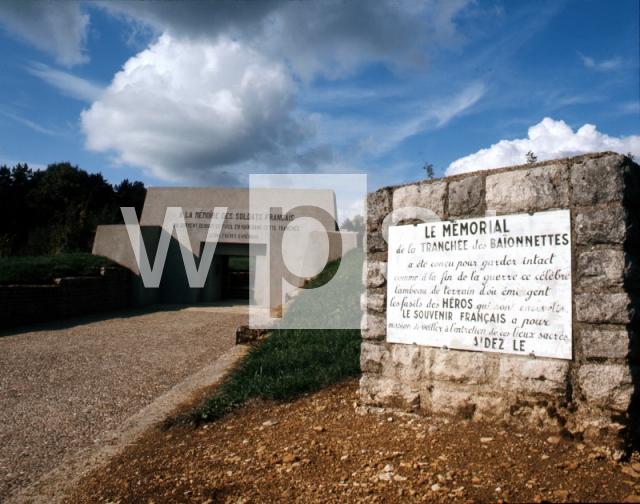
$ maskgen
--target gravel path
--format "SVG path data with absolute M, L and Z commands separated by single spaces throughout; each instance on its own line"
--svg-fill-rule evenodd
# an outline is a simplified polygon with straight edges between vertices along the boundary
M 0 333 L 0 459 L 0 503 L 38 481 L 42 476 L 82 451 L 100 442 L 126 420 L 186 378 L 212 363 L 235 344 L 234 328 L 247 322 L 247 308 L 185 309 L 168 309 L 163 305 L 162 311 L 148 310 L 128 311 L 39 325 L 17 331 Z

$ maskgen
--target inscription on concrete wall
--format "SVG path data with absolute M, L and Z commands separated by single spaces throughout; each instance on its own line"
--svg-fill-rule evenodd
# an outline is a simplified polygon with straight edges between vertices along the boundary
M 387 313 L 387 341 L 391 343 L 415 344 L 430 346 L 568 359 L 572 358 L 571 238 L 569 210 L 532 214 L 508 215 L 394 227 L 390 227 L 389 242 Z
M 220 241 L 231 241 L 248 244 L 250 240 L 266 239 L 263 233 L 271 231 L 285 231 L 294 232 L 300 230 L 300 226 L 288 224 L 296 217 L 279 213 L 252 213 L 248 210 L 240 211 L 228 211 L 223 215 L 212 208 L 183 208 L 182 216 L 185 221 L 185 226 L 195 236 L 204 241 L 206 237 L 212 218 L 224 217 L 224 222 L 221 226 Z

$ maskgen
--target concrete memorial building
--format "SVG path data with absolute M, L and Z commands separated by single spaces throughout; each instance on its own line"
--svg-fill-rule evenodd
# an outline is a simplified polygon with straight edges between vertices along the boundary
M 336 259 L 356 245 L 356 233 L 338 232 L 336 200 L 333 190 L 316 189 L 176 188 L 153 187 L 148 189 L 139 224 L 142 240 L 140 254 L 146 253 L 153 268 L 157 250 L 162 246 L 163 224 L 169 207 L 181 208 L 180 217 L 186 230 L 196 268 L 204 252 L 208 234 L 215 230 L 217 242 L 206 280 L 201 287 L 191 287 L 176 230 L 173 226 L 159 287 L 145 287 L 126 225 L 98 226 L 92 253 L 109 258 L 132 271 L 132 303 L 137 306 L 155 303 L 193 303 L 218 301 L 226 298 L 243 297 L 256 305 L 277 306 L 282 303 L 270 298 L 269 277 L 275 270 L 294 271 L 295 279 L 285 287 L 281 297 L 291 290 L 300 286 L 304 278 L 313 276 L 322 270 L 327 261 Z M 229 257 L 250 257 L 251 272 L 234 272 L 229 269 Z M 273 260 L 272 248 L 280 255 Z

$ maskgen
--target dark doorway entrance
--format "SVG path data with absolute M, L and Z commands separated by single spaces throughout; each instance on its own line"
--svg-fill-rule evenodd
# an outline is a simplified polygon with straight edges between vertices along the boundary
M 224 287 L 223 290 L 223 298 L 228 299 L 248 300 L 251 303 L 254 299 L 254 289 L 251 283 L 251 271 L 255 271 L 255 256 L 227 256 L 226 274 L 223 280 Z
M 215 252 L 206 285 L 201 291 L 200 302 L 213 302 L 227 299 L 232 300 L 242 300 L 251 304 L 255 302 L 255 289 L 251 282 L 251 277 L 255 274 L 256 255 L 262 256 L 266 255 L 266 244 L 250 244 L 218 243 Z

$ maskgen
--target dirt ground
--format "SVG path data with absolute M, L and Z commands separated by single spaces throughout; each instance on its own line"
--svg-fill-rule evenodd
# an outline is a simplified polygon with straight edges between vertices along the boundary
M 152 429 L 138 442 L 101 469 L 85 477 L 65 502 L 70 504 L 87 503 L 185 503 L 352 502 L 489 501 L 493 502 L 640 501 L 640 461 L 637 456 L 626 462 L 616 462 L 606 455 L 606 448 L 589 446 L 553 433 L 465 421 L 454 421 L 380 411 L 367 413 L 358 407 L 357 380 L 353 380 L 285 404 L 267 403 L 251 404 L 209 425 L 174 427 L 168 430 Z

